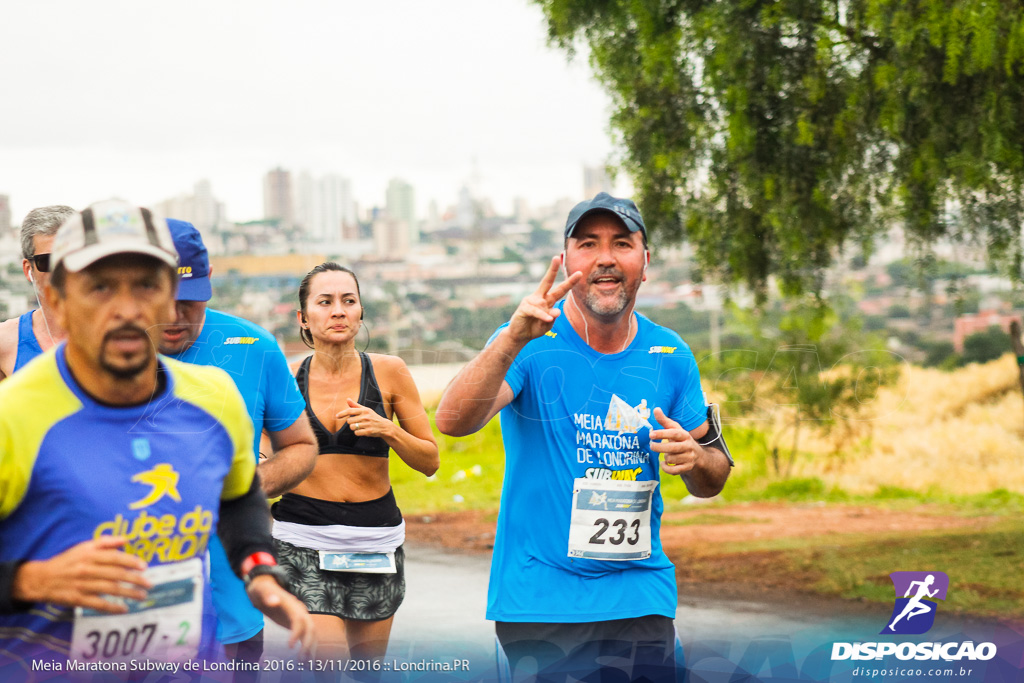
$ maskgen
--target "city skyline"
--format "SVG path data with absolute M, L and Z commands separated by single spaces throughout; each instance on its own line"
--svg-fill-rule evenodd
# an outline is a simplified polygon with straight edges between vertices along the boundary
M 170 6 L 139 6 L 103 0 L 85 6 L 65 0 L 44 6 L 16 5 L 0 30 L 0 65 L 8 103 L 0 130 L 0 194 L 9 195 L 15 225 L 33 207 L 61 202 L 79 207 L 114 194 L 145 206 L 191 191 L 206 179 L 234 222 L 262 218 L 262 177 L 275 166 L 318 177 L 336 175 L 350 180 L 352 197 L 360 206 L 385 205 L 388 182 L 398 177 L 415 188 L 417 215 L 427 216 L 431 201 L 442 207 L 457 203 L 461 186 L 473 185 L 503 213 L 511 214 L 516 196 L 538 205 L 581 195 L 580 168 L 604 163 L 613 151 L 608 131 L 609 100 L 592 76 L 583 49 L 572 63 L 546 44 L 541 8 L 523 0 L 475 3 L 470 0 L 394 0 L 370 4 L 305 1 L 283 6 L 270 2 L 249 3 L 244 13 L 190 0 Z

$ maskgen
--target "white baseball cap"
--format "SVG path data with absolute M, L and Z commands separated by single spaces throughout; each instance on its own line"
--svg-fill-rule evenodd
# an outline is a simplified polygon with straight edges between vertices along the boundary
M 153 256 L 173 268 L 177 267 L 178 258 L 171 235 L 165 220 L 152 214 L 148 209 L 138 207 L 120 200 L 113 199 L 95 203 L 68 218 L 61 226 L 55 235 L 51 251 L 51 272 L 61 261 L 69 272 L 78 272 L 102 258 L 116 254 L 131 253 Z

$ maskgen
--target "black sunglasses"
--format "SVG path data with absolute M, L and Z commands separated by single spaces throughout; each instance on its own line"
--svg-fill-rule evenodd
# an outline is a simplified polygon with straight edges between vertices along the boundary
M 34 263 L 36 269 L 40 272 L 49 272 L 50 266 L 50 253 L 46 253 L 44 254 L 37 254 L 27 259 Z

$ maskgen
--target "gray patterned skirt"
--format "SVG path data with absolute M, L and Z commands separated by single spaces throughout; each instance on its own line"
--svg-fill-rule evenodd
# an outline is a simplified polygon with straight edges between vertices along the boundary
M 398 547 L 395 552 L 396 573 L 367 573 L 328 571 L 320 569 L 319 552 L 274 539 L 278 560 L 282 568 L 287 572 L 292 592 L 303 602 L 310 613 L 332 615 L 347 619 L 369 621 L 386 619 L 394 615 L 404 598 L 405 592 L 404 565 L 404 547 Z

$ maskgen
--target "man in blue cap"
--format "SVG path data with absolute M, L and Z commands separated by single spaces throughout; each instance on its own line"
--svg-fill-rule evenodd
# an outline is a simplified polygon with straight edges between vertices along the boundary
M 678 601 L 674 566 L 663 551 L 659 535 L 663 502 L 658 488 L 661 475 L 680 475 L 692 495 L 714 497 L 724 485 L 732 465 L 714 411 L 706 405 L 694 356 L 677 333 L 657 325 L 633 310 L 649 261 L 646 227 L 634 202 L 602 193 L 573 207 L 566 222 L 564 251 L 553 259 L 537 291 L 523 299 L 510 321 L 497 330 L 483 351 L 447 387 L 435 416 L 439 431 L 456 437 L 475 433 L 500 411 L 506 466 L 490 577 L 487 618 L 495 621 L 500 653 L 514 679 L 524 673 L 516 667 L 527 657 L 540 679 L 557 680 L 568 675 L 585 680 L 592 671 L 616 661 L 628 680 L 670 680 L 683 670 L 673 623 Z M 563 266 L 567 279 L 556 285 L 558 267 Z
M 232 377 L 244 399 L 255 428 L 252 456 L 259 461 L 258 472 L 265 493 L 271 497 L 277 496 L 301 482 L 312 470 L 317 452 L 316 440 L 304 411 L 305 403 L 276 340 L 263 328 L 239 317 L 207 308 L 212 292 L 210 280 L 211 270 L 208 254 L 199 232 L 190 222 L 167 219 L 179 258 L 179 283 L 176 308 L 177 320 L 162 330 L 160 352 L 184 362 L 221 367 Z M 217 636 L 231 658 L 257 662 L 263 650 L 263 617 L 247 598 L 244 585 L 231 572 L 220 544 L 211 542 L 211 574 L 215 607 L 218 615 Z M 274 453 L 260 460 L 260 430 L 268 432 Z

